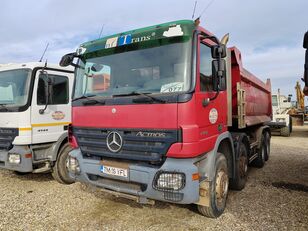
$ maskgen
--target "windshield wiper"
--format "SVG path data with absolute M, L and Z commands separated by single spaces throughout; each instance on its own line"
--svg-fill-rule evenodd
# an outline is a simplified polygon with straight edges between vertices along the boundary
M 72 102 L 82 99 L 89 99 L 89 97 L 93 97 L 97 95 L 82 95 L 82 96 L 72 99 Z
M 82 102 L 82 104 L 87 105 L 103 104 L 105 104 L 105 101 L 103 101 L 92 98 L 93 97 L 98 96 L 96 95 L 83 95 L 80 97 L 76 98 L 72 100 L 72 102 L 75 101 L 82 99 L 87 99 L 87 100 Z
M 146 98 L 151 100 L 151 102 L 154 101 L 162 103 L 166 103 L 166 100 L 160 99 L 152 96 L 149 94 L 153 94 L 149 92 L 141 93 L 143 92 L 131 91 L 133 92 L 123 94 L 119 94 L 113 95 L 113 97 L 130 96 L 142 96 L 146 97 Z M 140 99 L 135 99 L 132 101 L 144 102 L 144 100 Z

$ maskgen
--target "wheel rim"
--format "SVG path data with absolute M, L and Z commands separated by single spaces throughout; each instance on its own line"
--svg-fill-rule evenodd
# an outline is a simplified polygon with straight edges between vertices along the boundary
M 217 206 L 219 207 L 223 207 L 225 202 L 226 197 L 228 192 L 228 188 L 229 180 L 228 176 L 224 170 L 222 169 L 217 173 L 216 180 L 216 188 L 215 186 L 216 194 L 216 198 Z

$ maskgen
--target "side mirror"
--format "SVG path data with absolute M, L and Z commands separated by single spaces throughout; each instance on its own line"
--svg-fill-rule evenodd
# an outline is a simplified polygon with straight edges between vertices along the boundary
M 213 60 L 212 63 L 212 72 L 213 90 L 215 91 L 219 91 L 225 88 L 226 70 L 226 61 L 223 59 L 219 59 L 221 60 Z
M 221 58 L 225 58 L 226 56 L 226 46 L 222 44 L 218 45 L 216 45 L 211 47 L 211 50 L 212 58 L 217 59 Z
M 47 79 L 43 82 L 45 82 L 45 105 L 44 109 L 40 109 L 39 112 L 39 114 L 44 114 L 45 110 L 46 110 L 48 105 L 51 104 L 52 104 L 52 99 L 51 95 L 52 97 L 53 82 L 51 78 L 49 77 L 47 72 L 43 73 L 46 74 Z
M 72 64 L 75 57 L 77 57 L 77 55 L 74 51 L 74 53 L 70 53 L 63 56 L 60 61 L 59 64 L 62 67 L 66 67 Z

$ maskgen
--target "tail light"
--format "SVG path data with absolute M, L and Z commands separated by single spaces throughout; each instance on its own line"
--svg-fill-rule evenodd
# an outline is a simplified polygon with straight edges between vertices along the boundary
M 73 134 L 73 129 L 72 124 L 69 124 L 68 127 L 68 139 L 70 146 L 74 149 L 78 148 L 78 144 L 76 139 Z

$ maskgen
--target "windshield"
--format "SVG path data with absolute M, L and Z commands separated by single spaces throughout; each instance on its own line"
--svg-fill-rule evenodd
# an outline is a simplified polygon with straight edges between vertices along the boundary
M 78 64 L 75 89 L 74 98 L 78 98 L 82 96 L 115 96 L 129 94 L 133 92 L 156 94 L 175 93 L 188 91 L 190 89 L 191 77 L 191 42 L 187 41 L 185 42 L 170 43 L 166 45 L 158 46 L 145 49 L 126 50 L 125 46 L 120 47 L 111 54 L 107 55 L 97 56 L 86 59 L 81 58 Z
M 27 69 L 20 69 L 16 70 L 0 71 L 0 105 L 7 107 L 7 108 L 12 107 L 16 107 L 23 106 L 27 103 L 28 97 L 30 77 L 31 70 Z

